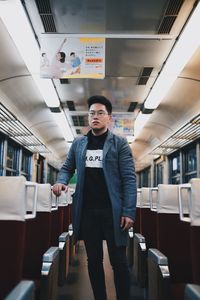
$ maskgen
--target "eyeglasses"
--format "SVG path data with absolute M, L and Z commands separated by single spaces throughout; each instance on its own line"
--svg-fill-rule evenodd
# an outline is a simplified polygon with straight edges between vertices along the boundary
M 91 118 L 95 117 L 96 114 L 99 118 L 103 118 L 106 114 L 107 115 L 109 114 L 107 112 L 102 110 L 98 111 L 92 111 L 92 110 L 88 112 L 89 117 L 91 117 Z

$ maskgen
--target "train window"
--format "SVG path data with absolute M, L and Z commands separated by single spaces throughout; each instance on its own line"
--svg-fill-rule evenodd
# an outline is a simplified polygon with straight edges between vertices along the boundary
M 56 181 L 58 170 L 57 170 L 53 167 L 49 165 L 48 164 L 47 177 L 47 183 L 50 183 L 52 186 Z
M 169 157 L 169 180 L 171 184 L 179 184 L 181 182 L 180 178 L 181 180 L 180 167 L 180 152 L 179 152 L 175 154 L 173 154 L 173 155 Z
M 19 147 L 13 143 L 9 141 L 8 142 L 7 149 L 6 166 L 6 176 L 18 176 L 19 174 Z
M 44 175 L 45 177 L 44 166 L 45 162 L 44 157 L 43 158 L 40 154 L 37 160 L 36 169 L 36 182 L 39 183 L 43 183 L 45 182 L 45 178 Z
M 28 181 L 30 181 L 31 177 L 30 172 L 31 160 L 31 156 L 32 154 L 27 152 L 23 149 L 22 148 L 22 153 L 21 168 L 21 175 L 25 176 Z
M 0 176 L 3 176 L 3 163 L 4 149 L 4 140 L 0 135 Z
M 188 148 L 185 149 L 183 153 L 183 157 L 184 161 L 183 165 L 184 171 L 183 178 L 183 182 L 187 182 L 192 178 L 197 177 L 197 157 L 196 144 L 194 144 Z
M 154 171 L 154 186 L 158 186 L 156 185 L 161 184 L 163 183 L 163 164 L 161 163 L 157 164 L 155 164 Z
M 139 187 L 149 187 L 150 185 L 150 167 L 147 168 L 142 171 L 138 173 L 139 177 Z

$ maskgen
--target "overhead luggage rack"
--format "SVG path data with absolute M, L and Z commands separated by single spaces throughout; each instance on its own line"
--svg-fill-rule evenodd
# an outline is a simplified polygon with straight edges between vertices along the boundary
M 200 114 L 197 115 L 197 116 L 192 119 L 177 131 L 170 137 L 167 139 L 152 151 L 151 154 L 156 155 L 168 155 L 177 150 L 194 141 L 200 137 Z
M 20 120 L 1 103 L 0 104 L 0 131 L 4 133 L 17 142 L 28 149 L 29 150 L 33 152 L 46 153 L 50 153 L 49 149 L 23 124 Z

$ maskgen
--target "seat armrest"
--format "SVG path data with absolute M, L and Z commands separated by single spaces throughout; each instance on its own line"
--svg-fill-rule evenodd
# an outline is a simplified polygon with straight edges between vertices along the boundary
M 8 295 L 5 299 L 6 300 L 34 300 L 35 298 L 34 293 L 35 289 L 35 285 L 33 281 L 29 281 L 23 280 L 25 281 L 22 281 L 18 284 L 16 286 Z
M 66 242 L 69 238 L 69 232 L 63 232 L 59 237 L 59 242 Z
M 153 261 L 159 265 L 168 265 L 168 260 L 166 256 L 157 249 L 151 248 L 148 251 L 148 257 L 152 259 Z
M 59 252 L 59 248 L 57 247 L 50 247 L 43 255 L 43 262 L 52 262 L 56 256 L 57 256 Z
M 26 212 L 25 219 L 34 219 L 36 216 L 37 206 L 38 190 L 38 184 L 34 182 L 32 182 L 26 181 L 25 186 L 26 188 L 25 193 L 26 201 L 28 201 L 28 196 L 27 198 L 28 192 L 28 191 L 31 187 L 32 188 L 34 189 L 34 193 L 31 200 L 32 200 L 32 210 L 31 214 L 27 213 Z
M 50 247 L 44 254 L 43 256 L 43 260 L 41 272 L 41 282 L 40 295 L 41 295 L 40 299 L 57 300 L 57 287 L 58 279 L 59 259 L 59 248 L 57 247 Z
M 134 239 L 139 243 L 145 242 L 145 237 L 142 235 L 138 233 L 135 233 L 134 235 Z
M 184 300 L 200 300 L 200 285 L 191 284 L 187 284 L 185 290 Z

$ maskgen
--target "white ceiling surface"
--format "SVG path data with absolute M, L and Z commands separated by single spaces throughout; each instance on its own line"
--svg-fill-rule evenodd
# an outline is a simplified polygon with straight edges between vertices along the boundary
M 141 105 L 145 100 L 175 41 L 187 19 L 195 0 L 185 0 L 174 24 L 169 34 L 161 35 L 163 39 L 158 39 L 157 31 L 168 3 L 168 0 L 146 1 L 135 1 L 131 0 L 115 1 L 80 0 L 72 1 L 66 0 L 54 1 L 50 1 L 56 27 L 57 33 L 76 34 L 86 33 L 91 34 L 107 34 L 114 33 L 118 34 L 118 38 L 106 38 L 106 76 L 104 80 L 94 79 L 71 79 L 69 84 L 61 84 L 59 80 L 54 81 L 61 103 L 67 113 L 70 123 L 73 127 L 71 116 L 84 114 L 87 110 L 87 97 L 96 94 L 106 95 L 112 102 L 114 112 L 123 113 L 127 112 L 130 102 L 137 102 L 138 104 L 134 112 L 130 113 L 134 121 L 139 111 Z M 53 118 L 51 111 L 46 105 L 6 29 L 0 19 L 0 100 L 43 142 L 52 153 L 52 158 L 49 154 L 52 163 L 64 160 L 68 147 L 62 135 Z M 176 86 L 172 88 L 168 94 L 151 116 L 149 121 L 131 146 L 135 157 L 136 165 L 138 170 L 148 165 L 152 158 L 148 153 L 176 130 L 200 111 L 200 103 L 199 99 L 200 91 L 200 74 L 199 69 L 200 49 L 195 54 L 176 81 Z M 31 0 L 25 0 L 28 13 L 34 29 L 39 39 L 44 30 L 35 2 Z M 153 71 L 146 85 L 136 85 L 143 67 L 152 67 Z M 74 101 L 76 111 L 70 112 L 67 107 L 66 101 Z M 140 35 L 138 39 L 122 37 L 125 34 Z M 141 35 L 149 35 L 143 39 Z M 156 37 L 150 40 L 150 35 Z M 74 133 L 76 128 L 72 128 Z
M 37 88 L 31 76 L 10 37 L 0 19 L 0 38 L 1 42 L 0 47 L 0 101 L 42 142 L 44 143 L 52 154 L 50 158 L 55 165 L 57 160 L 59 160 L 65 157 L 68 148 L 59 129 L 52 116 Z

